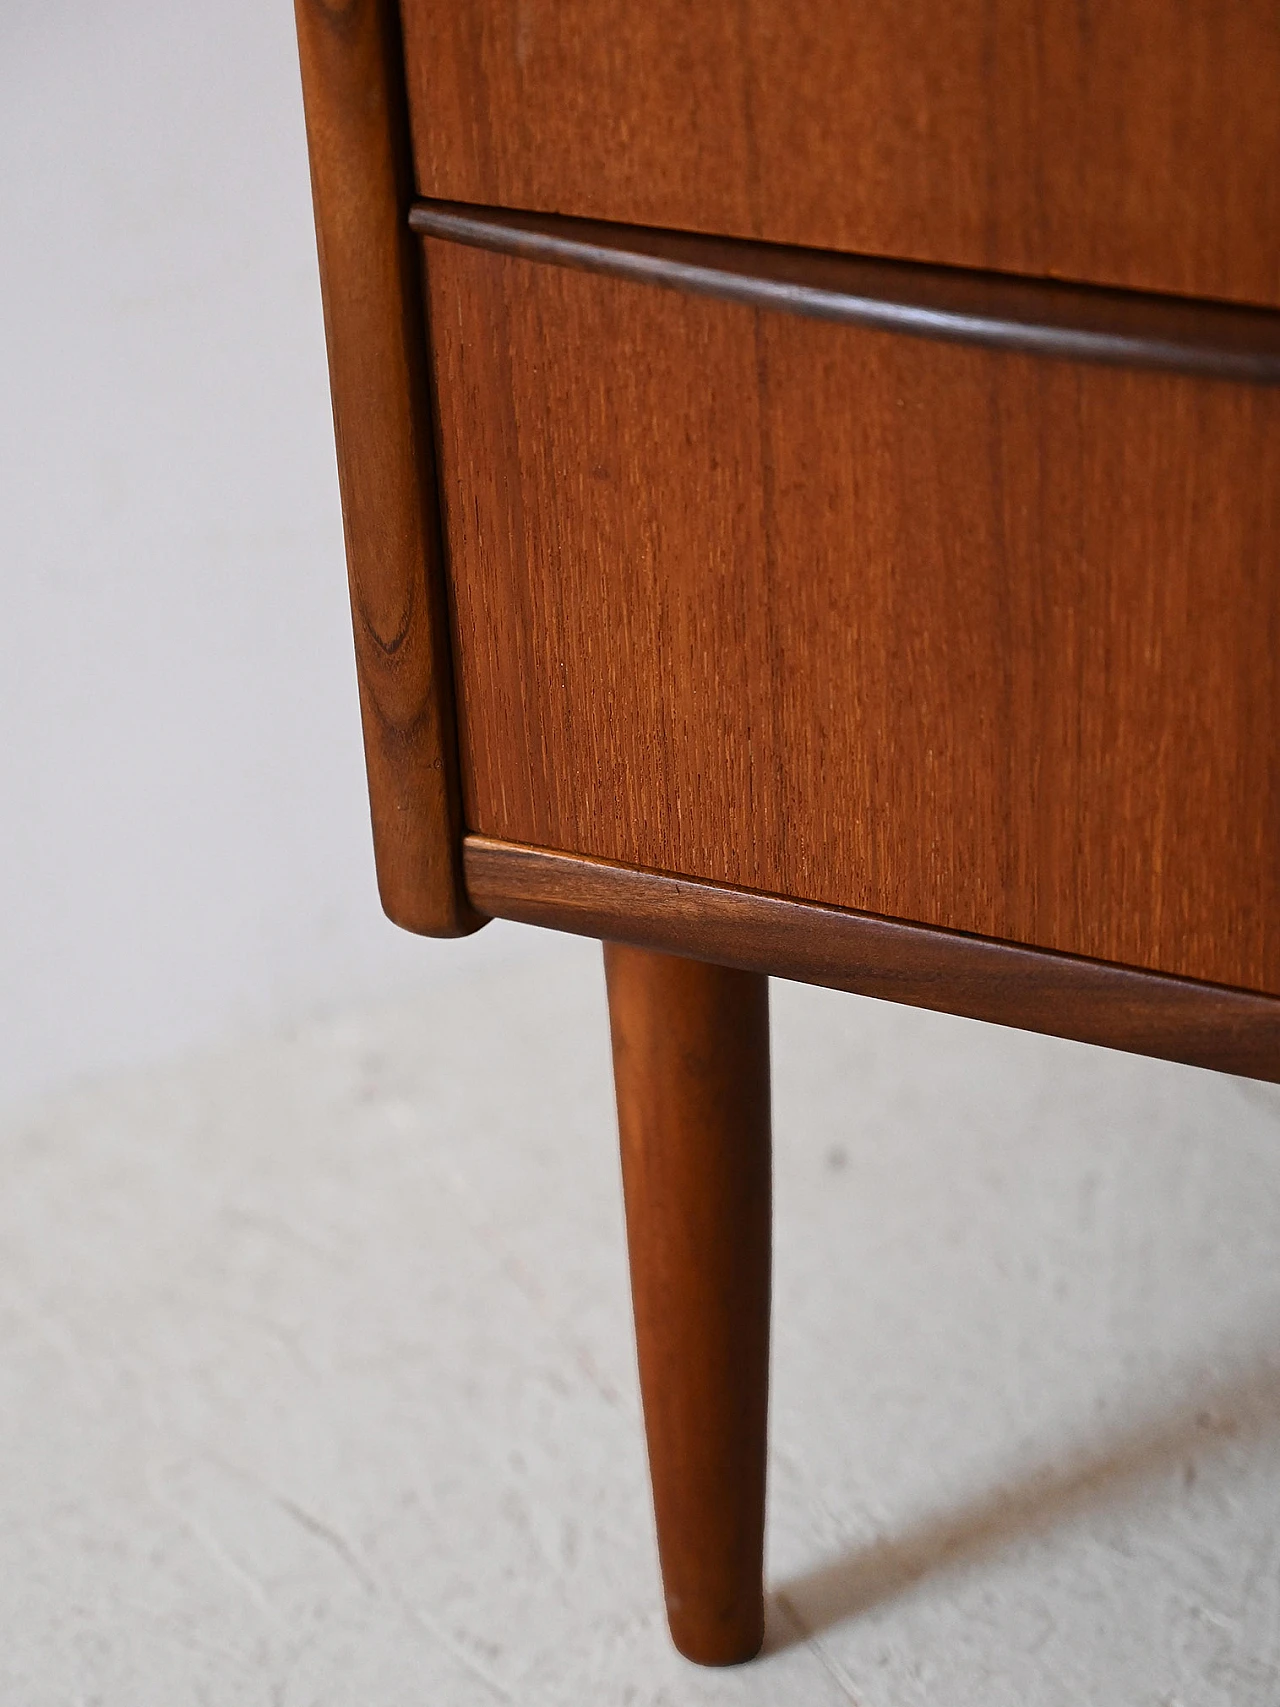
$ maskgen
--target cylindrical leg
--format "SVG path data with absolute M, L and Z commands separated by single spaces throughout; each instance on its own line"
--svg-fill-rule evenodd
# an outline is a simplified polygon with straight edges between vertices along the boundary
M 734 1664 L 755 1656 L 763 1640 L 763 1553 L 770 1279 L 771 1187 L 767 978 L 610 943 L 605 951 L 639 1371 L 668 1622 L 678 1650 L 703 1664 Z

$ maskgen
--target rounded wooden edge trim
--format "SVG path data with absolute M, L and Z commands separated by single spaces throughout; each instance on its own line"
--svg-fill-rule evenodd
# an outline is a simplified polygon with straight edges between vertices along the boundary
M 398 13 L 393 0 L 354 0 L 336 9 L 317 0 L 295 0 L 295 8 L 377 875 L 382 907 L 395 923 L 420 934 L 448 937 L 470 934 L 484 923 L 467 901 L 461 865 L 462 815 L 442 547 L 432 449 L 431 404 L 421 286 L 422 253 L 405 226 L 412 186 Z
M 473 906 L 486 914 L 670 953 L 1253 1078 L 1280 1083 L 1280 998 L 867 914 L 471 835 L 464 840 L 464 871 Z

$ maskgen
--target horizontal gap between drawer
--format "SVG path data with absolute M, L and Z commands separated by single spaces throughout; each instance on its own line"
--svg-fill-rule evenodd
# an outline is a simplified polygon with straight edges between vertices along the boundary
M 508 255 L 874 330 L 1061 359 L 1155 369 L 1256 384 L 1280 383 L 1280 312 L 915 263 L 896 262 L 765 243 L 426 199 L 412 206 L 408 223 L 416 233 Z

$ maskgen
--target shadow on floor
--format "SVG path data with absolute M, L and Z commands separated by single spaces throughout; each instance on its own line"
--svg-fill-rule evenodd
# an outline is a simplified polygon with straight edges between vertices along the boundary
M 1001 1484 L 956 1508 L 929 1518 L 900 1536 L 886 1538 L 776 1586 L 771 1595 L 766 1652 L 776 1652 L 815 1636 L 904 1592 L 932 1573 L 991 1556 L 1011 1542 L 1046 1532 L 1056 1524 L 1118 1499 L 1139 1483 L 1180 1469 L 1188 1486 L 1195 1480 L 1198 1465 L 1232 1439 L 1260 1436 L 1280 1428 L 1280 1362 L 1273 1351 L 1235 1379 L 1207 1386 L 1173 1415 L 1132 1426 L 1071 1453 L 1066 1464 Z

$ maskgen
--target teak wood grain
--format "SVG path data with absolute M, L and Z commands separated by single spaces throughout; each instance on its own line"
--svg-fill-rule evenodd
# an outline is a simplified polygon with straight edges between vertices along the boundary
M 468 836 L 464 856 L 469 892 L 487 914 L 723 965 L 1280 1083 L 1280 998 L 1154 974 L 921 926 L 539 849 Z
M 605 954 L 636 1338 L 660 1559 L 669 1625 L 678 1650 L 702 1664 L 734 1664 L 754 1657 L 764 1639 L 762 1586 L 768 1384 L 771 1217 L 770 1086 L 767 980 L 761 976 L 608 943 Z
M 1272 0 L 1051 0 L 952 0 L 946 5 L 894 0 L 762 0 L 695 6 L 683 0 L 466 0 L 403 0 L 418 181 L 423 195 L 910 259 L 1277 305 L 1280 301 L 1280 11 Z
M 1280 774 L 1280 390 L 938 344 L 700 298 L 427 239 L 445 504 L 450 534 L 468 828 L 490 836 L 1243 988 L 1280 992 Z
M 467 904 L 460 871 L 461 820 L 454 717 L 417 247 L 404 227 L 412 186 L 399 36 L 394 0 L 347 0 L 339 8 L 318 0 L 295 0 L 370 800 L 379 890 L 388 916 L 410 930 L 444 936 L 463 934 L 483 923 Z

